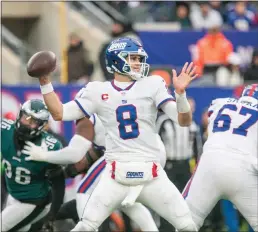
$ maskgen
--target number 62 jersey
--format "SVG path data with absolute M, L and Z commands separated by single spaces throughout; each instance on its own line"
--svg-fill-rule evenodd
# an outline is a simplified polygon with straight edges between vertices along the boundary
M 157 116 L 158 108 L 164 103 L 172 100 L 171 104 L 175 106 L 175 114 L 177 115 L 176 103 L 173 101 L 173 97 L 168 92 L 164 80 L 159 76 L 150 76 L 138 81 L 134 81 L 130 84 L 113 81 L 111 82 L 91 82 L 77 94 L 75 101 L 87 117 L 96 113 L 104 126 L 105 130 L 105 139 L 106 149 L 105 158 L 110 161 L 114 160 L 121 161 L 158 161 L 157 155 L 160 151 L 155 124 Z M 123 83 L 125 88 L 120 88 Z
M 250 155 L 257 160 L 258 144 L 258 102 L 255 100 L 251 102 L 243 100 L 243 98 L 238 99 L 230 98 L 222 98 L 214 100 L 208 110 L 209 115 L 208 138 L 204 146 L 204 151 L 212 149 L 227 151 L 235 153 L 239 153 L 243 155 Z

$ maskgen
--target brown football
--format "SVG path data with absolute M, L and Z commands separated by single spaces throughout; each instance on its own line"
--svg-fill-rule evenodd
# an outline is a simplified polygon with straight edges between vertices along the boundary
M 29 76 L 38 78 L 49 74 L 50 73 L 55 70 L 56 64 L 56 56 L 53 52 L 49 51 L 42 51 L 35 53 L 29 60 L 27 64 L 27 72 Z

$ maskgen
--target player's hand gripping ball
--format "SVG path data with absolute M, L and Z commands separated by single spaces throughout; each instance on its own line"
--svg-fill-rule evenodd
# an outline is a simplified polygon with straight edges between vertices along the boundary
M 54 70 L 56 67 L 56 56 L 53 52 L 49 51 L 40 51 L 32 56 L 29 60 L 27 64 L 27 72 L 29 76 L 37 78 L 42 77 L 49 74 L 54 71 Z

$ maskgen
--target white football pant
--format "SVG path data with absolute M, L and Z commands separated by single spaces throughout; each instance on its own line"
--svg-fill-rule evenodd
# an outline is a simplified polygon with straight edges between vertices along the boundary
M 146 183 L 137 199 L 137 201 L 142 203 L 152 209 L 169 222 L 179 231 L 196 231 L 196 227 L 192 219 L 190 211 L 184 199 L 178 190 L 168 178 L 164 170 L 160 169 L 156 178 Z M 115 210 L 120 208 L 122 202 L 127 195 L 130 186 L 123 185 L 111 178 L 110 169 L 105 168 L 101 176 L 99 184 L 96 187 L 89 198 L 83 211 L 82 219 L 72 231 L 97 231 L 98 228 L 107 217 Z
M 31 225 L 45 216 L 46 216 L 50 209 L 50 204 L 46 205 L 46 207 L 44 208 L 31 204 L 23 203 L 15 199 L 11 196 L 9 195 L 7 199 L 6 207 L 4 209 L 1 213 L 2 228 L 1 231 L 7 231 L 11 230 L 20 231 L 27 231 L 30 229 Z
M 221 199 L 227 199 L 232 202 L 245 218 L 254 230 L 258 232 L 258 170 L 249 162 L 249 158 L 243 154 L 233 153 L 229 153 L 218 150 L 218 151 L 204 153 L 201 158 L 197 168 L 195 172 L 185 188 L 183 194 L 190 209 L 191 210 L 193 219 L 198 229 L 202 226 L 205 219 L 216 204 Z

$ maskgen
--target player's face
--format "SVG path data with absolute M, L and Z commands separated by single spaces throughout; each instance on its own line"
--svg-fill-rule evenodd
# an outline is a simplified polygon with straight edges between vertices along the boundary
M 140 55 L 136 55 L 130 54 L 132 55 L 129 55 L 126 59 L 132 70 L 132 71 L 136 72 L 140 72 L 141 70 L 141 63 L 142 57 Z
M 38 127 L 39 125 L 38 121 L 29 115 L 25 113 L 24 112 L 20 120 L 20 123 L 32 129 L 34 129 Z

